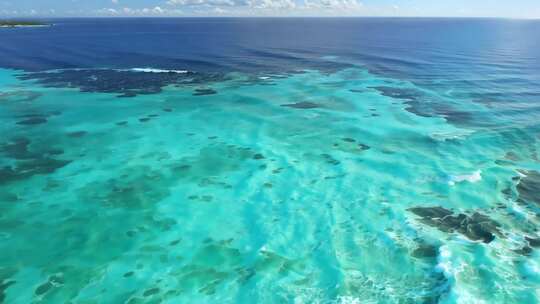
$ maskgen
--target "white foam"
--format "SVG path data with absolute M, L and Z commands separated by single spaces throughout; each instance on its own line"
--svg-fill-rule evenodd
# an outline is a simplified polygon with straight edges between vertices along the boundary
M 339 59 L 339 57 L 334 55 L 325 55 L 327 56 L 322 56 L 321 59 L 326 60 L 335 60 Z
M 358 298 L 350 296 L 339 296 L 336 303 L 341 304 L 362 304 L 366 303 L 365 301 L 363 302 Z
M 438 261 L 437 268 L 441 269 L 447 276 L 453 276 L 452 265 L 451 261 L 450 259 L 452 255 L 450 250 L 449 250 L 447 246 L 441 246 L 439 250 L 439 256 Z
M 171 73 L 184 74 L 189 72 L 186 70 L 167 70 L 163 69 L 147 68 L 134 68 L 130 70 L 135 72 L 154 73 Z
M 479 295 L 474 292 L 466 282 L 461 282 L 460 278 L 462 274 L 470 271 L 467 271 L 468 263 L 460 260 L 457 256 L 454 256 L 451 248 L 447 245 L 442 245 L 439 250 L 437 269 L 443 272 L 444 275 L 452 286 L 450 292 L 447 296 L 449 302 L 456 303 L 486 304 L 489 302 L 479 298 Z
M 261 76 L 257 78 L 260 78 L 258 79 L 265 80 L 270 79 L 270 77 L 268 76 Z
M 430 134 L 430 137 L 438 141 L 454 140 L 458 139 L 459 140 L 467 138 L 469 136 L 473 133 L 472 131 L 458 130 L 457 131 L 439 132 L 435 132 Z
M 463 182 L 465 181 L 473 183 L 480 181 L 482 179 L 481 174 L 481 170 L 477 170 L 471 174 L 467 174 L 461 175 L 450 176 L 449 185 L 453 186 L 457 183 Z

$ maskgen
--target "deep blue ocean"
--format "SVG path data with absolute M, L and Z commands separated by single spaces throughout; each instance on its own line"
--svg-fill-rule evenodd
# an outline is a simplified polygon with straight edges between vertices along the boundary
M 83 18 L 45 20 L 53 26 L 41 27 L 0 28 L 0 303 L 491 303 L 540 303 L 540 20 L 421 18 Z

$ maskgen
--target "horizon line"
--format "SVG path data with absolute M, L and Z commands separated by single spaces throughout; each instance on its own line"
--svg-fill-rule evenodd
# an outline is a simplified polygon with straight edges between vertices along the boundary
M 354 16 L 346 15 L 342 16 L 314 15 L 282 16 L 276 15 L 246 16 L 248 15 L 229 16 L 209 15 L 163 16 L 151 16 L 153 15 L 141 16 L 97 16 L 50 16 L 41 15 L 37 16 L 0 16 L 0 20 L 11 20 L 50 19 L 171 19 L 194 18 L 230 18 L 228 19 L 237 18 L 253 19 L 276 18 L 288 19 L 311 18 L 324 18 L 328 19 L 335 18 L 345 18 L 350 19 L 355 18 L 378 19 L 495 19 L 518 20 L 540 20 L 540 17 L 515 17 L 493 16 L 366 16 Z

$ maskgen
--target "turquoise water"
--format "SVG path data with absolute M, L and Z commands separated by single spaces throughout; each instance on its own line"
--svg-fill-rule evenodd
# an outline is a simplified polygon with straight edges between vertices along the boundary
M 230 72 L 225 79 L 204 85 L 166 86 L 161 93 L 118 99 L 117 94 L 80 92 L 77 88 L 47 88 L 31 80 L 17 80 L 18 70 L 0 70 L 0 145 L 2 168 L 0 172 L 0 302 L 9 303 L 538 303 L 540 297 L 539 214 L 538 133 L 518 129 L 465 125 L 453 117 L 418 115 L 402 92 L 412 90 L 444 102 L 455 110 L 490 117 L 481 123 L 505 125 L 507 116 L 495 117 L 488 105 L 457 98 L 452 91 L 437 91 L 419 87 L 408 81 L 376 75 L 361 67 L 352 67 L 329 73 L 312 70 L 291 74 L 269 74 L 262 77 Z

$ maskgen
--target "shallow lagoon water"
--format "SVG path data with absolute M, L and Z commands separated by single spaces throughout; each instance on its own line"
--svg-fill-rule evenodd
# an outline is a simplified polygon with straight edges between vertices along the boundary
M 535 74 L 529 74 L 515 102 L 505 106 L 504 97 L 512 96 L 505 86 L 491 102 L 480 102 L 470 87 L 445 83 L 413 81 L 363 65 L 349 64 L 340 56 L 329 54 L 320 57 L 318 66 L 339 66 L 334 70 L 305 68 L 294 71 L 256 71 L 166 73 L 162 67 L 135 66 L 129 69 L 46 70 L 36 74 L 24 70 L 0 69 L 0 153 L 2 164 L 0 171 L 0 303 L 480 303 L 538 303 L 540 282 L 539 234 L 540 215 L 539 114 L 533 103 Z M 148 85 L 93 85 L 102 78 L 116 79 L 120 73 L 128 81 L 150 79 Z

